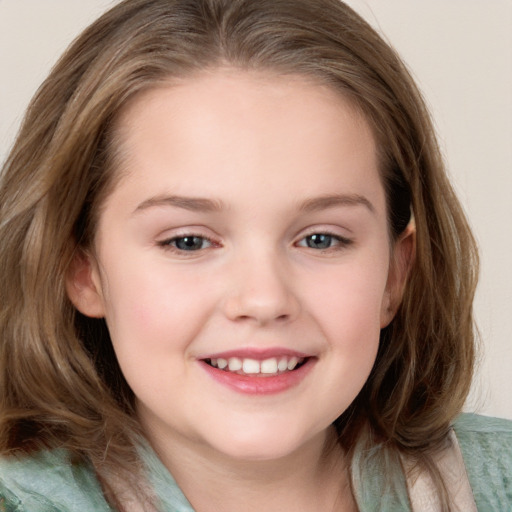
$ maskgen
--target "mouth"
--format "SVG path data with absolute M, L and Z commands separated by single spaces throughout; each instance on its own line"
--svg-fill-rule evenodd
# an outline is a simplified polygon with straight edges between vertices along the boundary
M 210 377 L 219 383 L 239 393 L 251 395 L 269 395 L 283 392 L 300 385 L 315 365 L 317 357 L 286 350 L 260 351 L 248 351 L 244 354 L 239 351 L 213 355 L 199 359 L 202 367 Z
M 271 357 L 266 359 L 260 360 L 252 358 L 232 357 L 226 358 L 210 358 L 204 359 L 205 363 L 212 367 L 223 371 L 240 375 L 264 377 L 269 377 L 281 375 L 285 373 L 297 370 L 307 363 L 310 358 L 306 357 L 290 356 L 285 355 L 278 357 Z

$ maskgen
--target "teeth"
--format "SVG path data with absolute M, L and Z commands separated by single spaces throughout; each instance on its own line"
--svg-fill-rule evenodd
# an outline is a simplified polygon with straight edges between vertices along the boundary
M 228 365 L 229 371 L 235 372 L 241 370 L 243 366 L 242 360 L 238 358 L 230 358 L 228 361 Z
M 292 370 L 297 366 L 298 362 L 298 358 L 297 357 L 293 357 L 288 361 L 287 368 L 288 370 Z
M 288 368 L 288 362 L 287 358 L 284 357 L 280 359 L 278 365 L 278 370 L 281 372 L 286 371 Z
M 279 358 L 271 358 L 260 361 L 249 358 L 239 358 L 235 357 L 227 359 L 221 358 L 214 358 L 210 359 L 210 365 L 219 369 L 227 371 L 250 375 L 262 374 L 267 375 L 276 375 L 288 371 L 294 370 L 304 359 L 293 356 L 291 357 L 283 356 Z
M 273 358 L 269 359 L 268 359 L 261 362 L 261 373 L 268 374 L 274 374 L 278 372 L 278 368 L 277 359 Z
M 251 359 L 244 359 L 243 362 L 242 368 L 244 373 L 249 374 L 256 374 L 260 373 L 260 364 L 258 361 Z

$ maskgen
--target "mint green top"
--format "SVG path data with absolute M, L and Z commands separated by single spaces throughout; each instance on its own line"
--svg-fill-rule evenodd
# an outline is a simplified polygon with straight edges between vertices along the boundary
M 113 512 L 112 508 L 107 504 L 91 467 L 86 464 L 73 465 L 64 450 L 41 451 L 37 456 L 21 458 L 0 458 L 0 512 Z M 463 413 L 455 422 L 454 428 L 464 459 L 466 469 L 479 512 L 499 512 L 512 511 L 512 422 L 505 420 Z M 372 475 L 370 470 L 362 479 L 362 489 L 358 496 L 360 512 L 411 512 L 406 484 L 404 477 L 395 493 L 385 493 L 381 474 L 377 471 Z M 160 501 L 159 509 L 163 512 L 193 512 L 192 508 L 172 477 L 152 450 L 147 447 L 141 447 L 141 453 L 147 467 L 148 479 Z

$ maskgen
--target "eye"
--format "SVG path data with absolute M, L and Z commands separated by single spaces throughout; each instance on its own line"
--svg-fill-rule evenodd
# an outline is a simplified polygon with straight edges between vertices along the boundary
M 180 251 L 185 251 L 190 252 L 197 251 L 211 247 L 213 245 L 212 241 L 205 237 L 193 235 L 189 235 L 171 238 L 158 243 L 165 248 L 171 248 Z
M 340 248 L 346 247 L 352 243 L 352 241 L 346 238 L 337 235 L 326 233 L 315 233 L 305 237 L 299 241 L 297 245 L 301 247 L 305 247 L 313 249 L 322 250 Z

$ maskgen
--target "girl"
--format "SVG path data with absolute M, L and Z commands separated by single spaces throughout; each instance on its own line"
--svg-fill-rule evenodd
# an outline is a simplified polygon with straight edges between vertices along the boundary
M 512 428 L 508 422 L 459 414 L 470 386 L 474 357 L 472 303 L 477 271 L 475 242 L 445 174 L 427 111 L 415 86 L 398 57 L 367 24 L 339 0 L 125 0 L 88 28 L 61 59 L 34 99 L 2 175 L 0 189 L 1 317 L 0 508 L 7 511 L 161 510 L 166 511 L 296 511 L 505 510 L 511 507 Z

